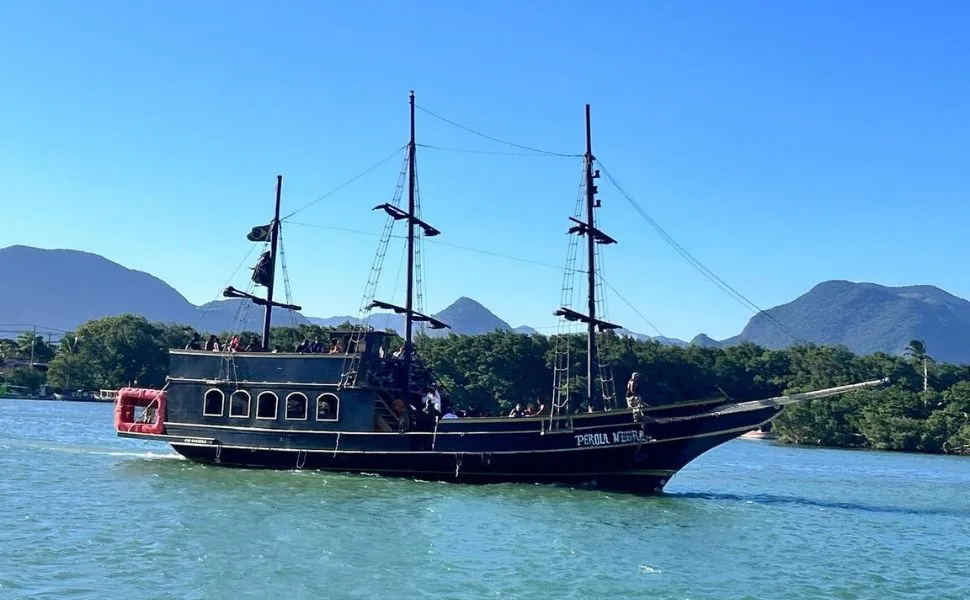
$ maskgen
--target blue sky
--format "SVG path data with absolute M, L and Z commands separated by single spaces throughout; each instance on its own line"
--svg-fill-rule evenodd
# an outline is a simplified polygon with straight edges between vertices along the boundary
M 45 1 L 0 3 L 0 174 L 3 184 L 0 243 L 83 249 L 161 277 L 197 304 L 214 299 L 253 244 L 244 239 L 250 227 L 269 220 L 276 173 L 284 174 L 284 214 L 305 205 L 402 147 L 407 140 L 407 92 L 414 88 L 420 106 L 489 135 L 563 153 L 583 152 L 583 103 L 592 103 L 594 153 L 618 180 L 678 242 L 722 278 L 764 308 L 788 301 L 826 279 L 845 279 L 895 285 L 927 283 L 970 298 L 964 258 L 970 254 L 970 36 L 970 6 L 959 2 L 610 2 L 391 3 L 118 1 L 87 3 Z M 476 154 L 418 148 L 419 177 L 425 218 L 445 233 L 426 247 L 427 309 L 437 311 L 463 294 L 477 299 L 513 325 L 554 326 L 569 224 L 582 167 L 580 159 Z M 712 285 L 671 249 L 604 179 L 601 184 L 601 226 L 621 242 L 607 249 L 605 279 L 666 335 L 689 339 L 701 331 L 719 339 L 739 332 L 752 313 Z M 284 227 L 284 239 L 294 298 L 313 316 L 356 314 L 377 237 L 318 226 L 379 232 L 384 219 L 368 209 L 391 198 L 402 154 L 353 184 L 302 212 Z M 419 144 L 501 152 L 512 151 L 418 112 Z M 381 297 L 401 300 L 400 242 L 387 258 Z M 610 318 L 636 331 L 657 333 L 618 298 L 609 297 Z M 555 267 L 502 259 L 443 243 L 522 257 Z M 245 287 L 245 268 L 231 282 Z

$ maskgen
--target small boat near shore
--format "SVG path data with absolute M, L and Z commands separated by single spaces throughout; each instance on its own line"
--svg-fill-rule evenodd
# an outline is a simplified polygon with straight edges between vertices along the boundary
M 580 195 L 567 226 L 570 237 L 560 305 L 554 312 L 561 326 L 552 363 L 553 377 L 548 411 L 538 416 L 455 416 L 439 378 L 414 349 L 416 328 L 445 329 L 450 326 L 420 311 L 420 239 L 443 233 L 425 221 L 416 200 L 414 92 L 410 96 L 410 137 L 397 191 L 390 201 L 373 208 L 385 214 L 384 227 L 365 291 L 357 327 L 331 333 L 330 352 L 289 351 L 275 347 L 269 333 L 273 309 L 300 310 L 300 306 L 275 300 L 282 177 L 277 175 L 274 217 L 269 225 L 253 228 L 247 238 L 267 245 L 254 269 L 249 292 L 226 287 L 225 297 L 244 299 L 264 309 L 263 329 L 258 351 L 240 351 L 236 348 L 170 350 L 170 373 L 162 389 L 122 388 L 117 394 L 114 425 L 118 436 L 170 444 L 177 453 L 197 462 L 234 467 L 304 469 L 377 474 L 464 483 L 505 482 L 583 484 L 642 493 L 659 493 L 677 472 L 706 451 L 770 423 L 792 403 L 835 396 L 884 384 L 884 379 L 756 400 L 738 400 L 722 396 L 669 403 L 640 396 L 635 376 L 618 402 L 611 366 L 600 359 L 599 340 L 621 326 L 607 321 L 603 310 L 600 249 L 617 242 L 597 225 L 599 167 L 592 152 L 589 104 L 586 108 L 586 146 Z M 395 223 L 405 224 L 407 272 L 404 302 L 397 304 L 375 298 L 377 283 Z M 390 333 L 369 328 L 367 318 L 375 309 L 404 315 L 404 345 L 392 353 Z M 569 325 L 580 324 L 585 331 L 585 363 L 578 374 L 571 355 Z M 575 275 L 582 273 L 587 294 L 578 306 L 572 305 Z M 254 285 L 265 288 L 265 296 L 256 294 Z M 486 227 L 501 228 L 501 223 L 482 223 Z
M 67 391 L 53 392 L 52 395 L 55 400 L 60 401 L 83 402 L 95 402 L 99 401 L 97 397 L 93 392 L 81 390 L 74 391 Z
M 742 439 L 755 440 L 776 440 L 778 437 L 776 433 L 768 431 L 762 431 L 758 429 L 754 429 L 756 430 L 749 431 L 740 436 Z

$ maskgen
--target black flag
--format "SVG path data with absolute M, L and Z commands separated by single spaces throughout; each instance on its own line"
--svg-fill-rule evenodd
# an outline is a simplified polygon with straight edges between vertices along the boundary
M 252 281 L 257 284 L 265 287 L 269 287 L 273 280 L 273 265 L 269 251 L 263 253 L 253 270 Z
M 269 225 L 253 227 L 247 235 L 247 239 L 254 242 L 268 241 L 270 240 L 271 226 Z

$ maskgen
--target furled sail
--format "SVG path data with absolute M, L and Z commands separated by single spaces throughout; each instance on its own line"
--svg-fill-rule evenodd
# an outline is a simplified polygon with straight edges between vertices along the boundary
M 266 251 L 261 255 L 259 260 L 253 269 L 252 281 L 256 284 L 266 287 L 270 286 L 273 280 L 273 266 L 270 252 Z

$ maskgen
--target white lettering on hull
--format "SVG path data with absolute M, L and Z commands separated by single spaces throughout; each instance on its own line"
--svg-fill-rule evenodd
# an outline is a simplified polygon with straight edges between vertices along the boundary
M 607 445 L 630 443 L 644 440 L 645 436 L 643 430 L 628 430 L 624 431 L 618 431 L 611 434 L 605 433 L 597 433 L 577 435 L 574 436 L 578 447 L 602 446 Z

